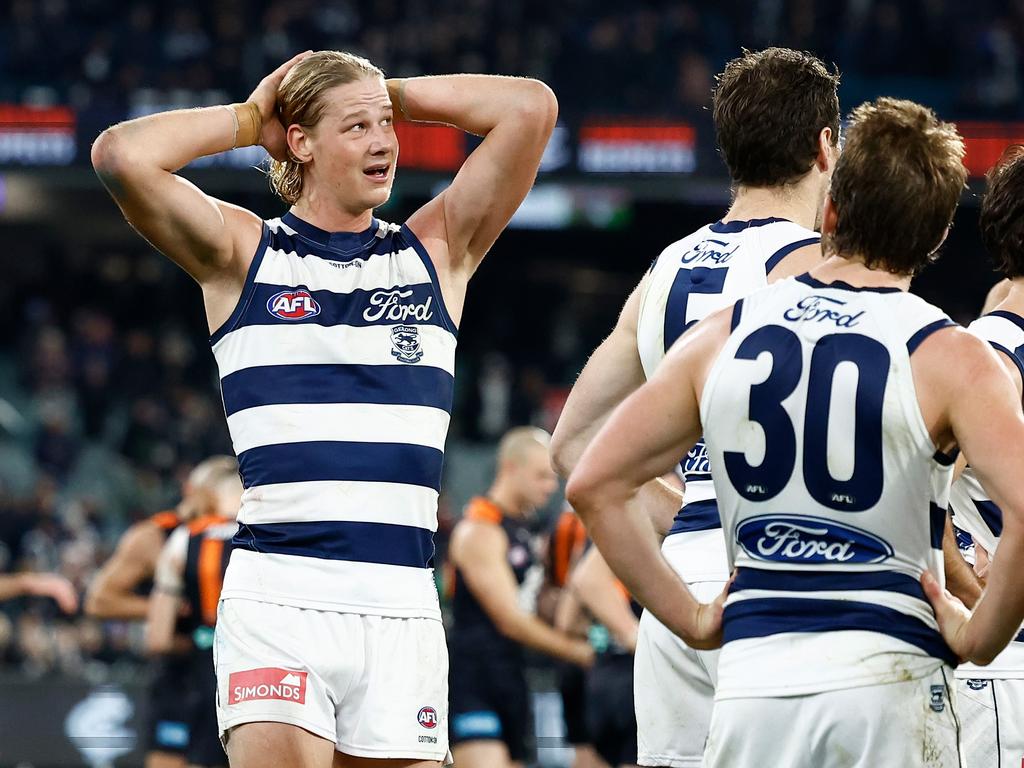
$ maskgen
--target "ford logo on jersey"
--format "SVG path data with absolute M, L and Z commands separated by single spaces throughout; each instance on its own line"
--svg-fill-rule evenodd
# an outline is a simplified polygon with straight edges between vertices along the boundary
M 756 559 L 776 562 L 839 563 L 858 563 L 871 564 L 883 562 L 894 554 L 892 547 L 885 541 L 866 531 L 828 519 L 801 515 L 762 515 L 743 521 L 736 530 L 736 540 L 748 555 Z
M 308 290 L 288 290 L 277 293 L 268 300 L 267 305 L 268 312 L 276 317 L 286 320 L 302 320 L 320 314 L 321 308 Z

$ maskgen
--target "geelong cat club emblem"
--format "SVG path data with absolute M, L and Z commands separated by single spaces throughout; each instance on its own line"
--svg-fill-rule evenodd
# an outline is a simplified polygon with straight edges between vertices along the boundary
M 394 349 L 390 353 L 400 361 L 406 363 L 417 363 L 423 356 L 418 328 L 414 326 L 398 325 L 391 328 L 391 338 Z

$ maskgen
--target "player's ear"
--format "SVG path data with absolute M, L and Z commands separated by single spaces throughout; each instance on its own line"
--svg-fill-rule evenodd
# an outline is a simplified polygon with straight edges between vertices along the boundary
M 818 152 L 815 161 L 815 165 L 818 170 L 823 173 L 829 173 L 832 171 L 837 155 L 835 143 L 831 128 L 827 126 L 821 129 L 818 136 Z
M 822 236 L 828 236 L 834 233 L 837 225 L 837 213 L 830 194 L 826 195 L 822 214 L 821 231 Z
M 287 127 L 286 136 L 289 158 L 297 162 L 302 163 L 309 162 L 312 158 L 311 135 L 301 126 L 293 124 Z

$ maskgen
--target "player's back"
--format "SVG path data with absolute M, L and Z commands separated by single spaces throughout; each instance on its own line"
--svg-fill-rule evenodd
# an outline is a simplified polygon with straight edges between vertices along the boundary
M 918 581 L 924 569 L 942 574 L 941 543 L 953 461 L 936 452 L 919 407 L 911 367 L 911 354 L 931 333 L 953 324 L 940 310 L 895 288 L 855 288 L 840 282 L 825 285 L 806 275 L 779 283 L 736 304 L 731 318 L 733 331 L 707 377 L 700 406 L 710 460 L 719 470 L 714 478 L 731 564 L 737 571 L 724 614 L 724 645 L 720 660 L 717 698 L 796 695 L 922 678 L 956 659 L 938 632 L 934 615 Z
M 637 330 L 638 350 L 646 378 L 650 378 L 668 350 L 684 331 L 703 318 L 768 285 L 768 274 L 794 251 L 820 242 L 819 234 L 787 220 L 776 217 L 743 221 L 715 222 L 668 246 L 652 265 L 641 304 Z M 683 538 L 671 540 L 670 547 L 686 546 L 693 551 L 673 564 L 687 581 L 726 580 L 724 545 L 720 535 L 720 523 L 707 453 L 702 439 L 679 464 L 685 484 L 684 506 L 675 519 L 669 535 L 685 534 Z
M 955 525 L 970 535 L 974 542 L 984 548 L 990 558 L 995 556 L 1003 526 L 1002 511 L 989 497 L 972 468 L 968 465 L 953 486 L 950 495 L 950 505 Z M 1024 382 L 1024 317 L 1005 310 L 996 310 L 980 317 L 969 326 L 968 330 L 989 343 L 995 349 L 1016 365 Z M 999 678 L 1024 676 L 1024 631 L 991 664 L 982 668 L 967 663 L 957 669 L 957 677 L 976 678 Z

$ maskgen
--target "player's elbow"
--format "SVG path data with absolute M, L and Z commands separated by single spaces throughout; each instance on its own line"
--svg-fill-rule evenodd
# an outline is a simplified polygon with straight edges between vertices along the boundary
M 543 131 L 545 138 L 553 131 L 558 115 L 558 103 L 557 98 L 551 88 L 539 80 L 527 79 L 525 83 L 524 92 L 519 102 L 517 112 L 518 116 L 527 123 Z
M 153 656 L 163 655 L 169 653 L 172 648 L 172 637 L 166 633 L 159 631 L 151 625 L 147 624 L 144 634 L 144 646 L 147 653 Z
M 493 617 L 494 624 L 496 629 L 501 635 L 514 642 L 521 643 L 523 634 L 522 629 L 522 623 L 516 610 L 506 610 L 500 612 Z
M 106 611 L 107 603 L 104 599 L 103 593 L 97 589 L 89 589 L 86 594 L 83 606 L 85 614 L 91 617 L 101 619 L 107 618 Z
M 566 488 L 566 499 L 586 525 L 592 517 L 599 497 L 600 487 L 592 473 L 588 472 L 585 465 L 579 465 L 570 474 Z
M 561 428 L 561 422 L 555 429 L 552 435 L 550 445 L 550 456 L 552 468 L 561 478 L 568 478 L 572 471 L 573 465 L 570 454 L 571 439 L 565 428 Z
M 111 181 L 122 181 L 141 166 L 141 162 L 122 134 L 120 126 L 115 125 L 102 132 L 93 143 L 90 154 L 91 162 L 96 173 L 108 188 Z

